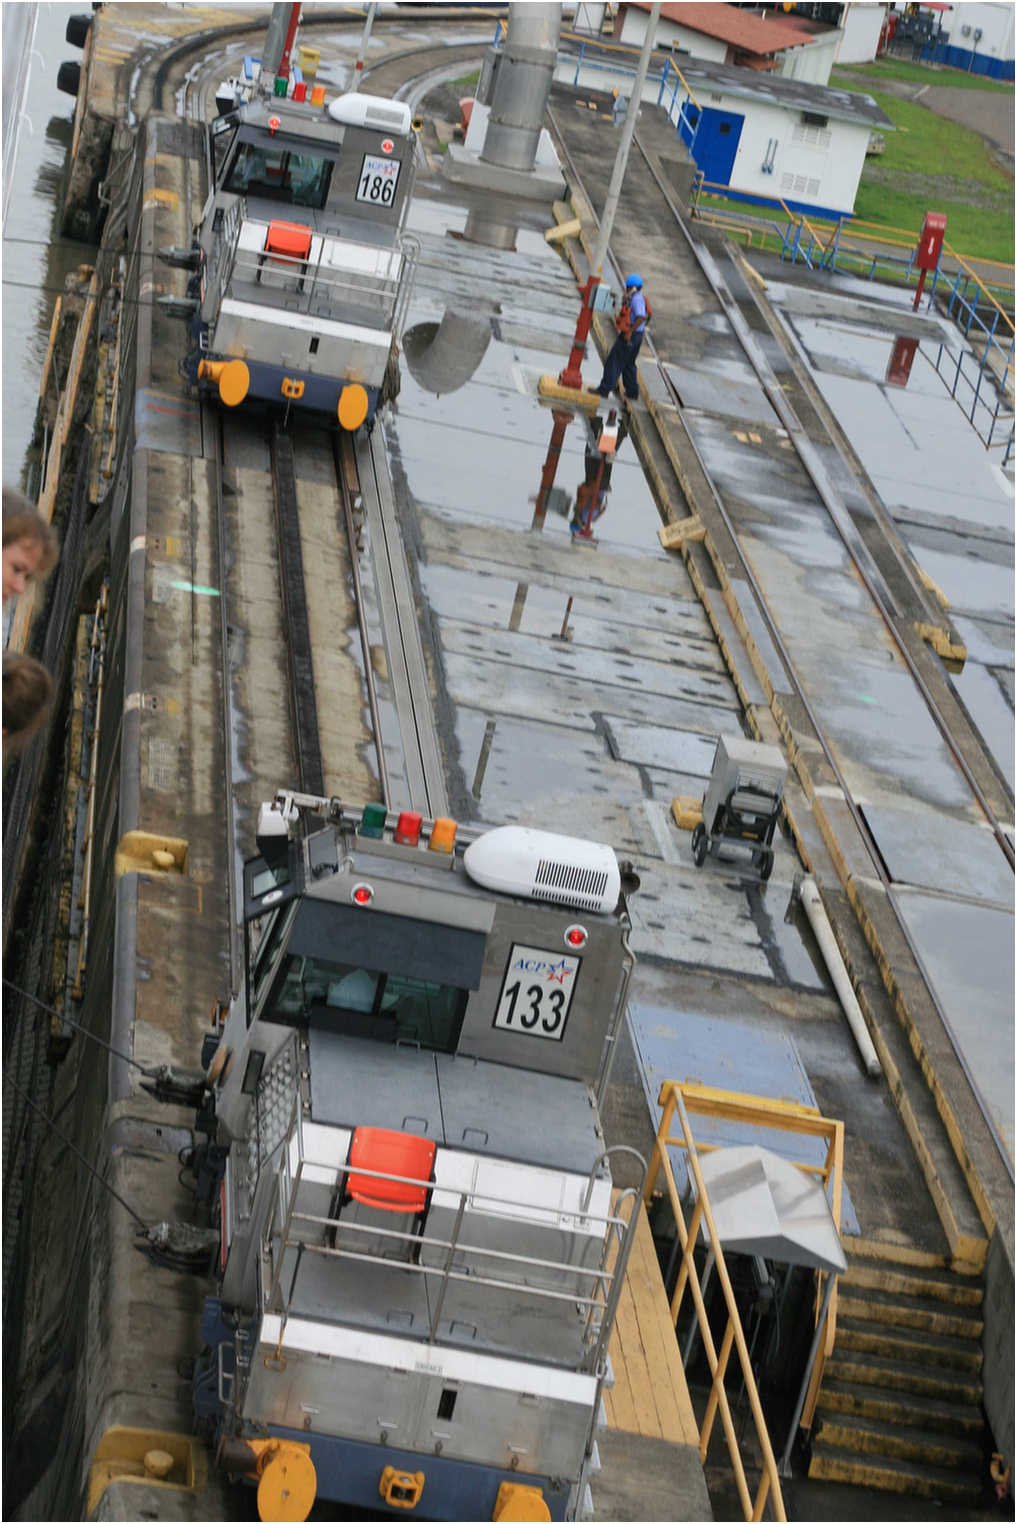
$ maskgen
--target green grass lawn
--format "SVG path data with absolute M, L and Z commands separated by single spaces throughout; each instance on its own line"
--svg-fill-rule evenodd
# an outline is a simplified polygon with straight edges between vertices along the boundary
M 855 217 L 886 226 L 918 231 L 926 210 L 943 211 L 947 217 L 947 242 L 961 254 L 1012 263 L 1014 258 L 1013 178 L 996 164 L 979 134 L 943 119 L 921 105 L 872 90 L 874 98 L 898 130 L 885 133 L 885 152 L 866 161 L 855 205 Z
M 873 62 L 853 64 L 842 69 L 834 69 L 831 84 L 841 82 L 845 88 L 849 87 L 850 74 L 863 74 L 875 80 L 888 78 L 925 84 L 965 88 L 1013 95 L 1015 85 L 950 68 L 934 68 L 894 58 L 885 57 Z

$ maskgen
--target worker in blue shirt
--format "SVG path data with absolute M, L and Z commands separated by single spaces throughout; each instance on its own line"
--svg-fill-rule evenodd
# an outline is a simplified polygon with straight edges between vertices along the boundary
M 639 390 L 636 361 L 650 314 L 650 308 L 643 292 L 643 279 L 637 274 L 629 274 L 625 284 L 625 296 L 616 324 L 618 336 L 607 358 L 601 382 L 595 390 L 601 397 L 607 397 L 616 389 L 620 378 L 627 398 L 634 401 L 639 397 Z

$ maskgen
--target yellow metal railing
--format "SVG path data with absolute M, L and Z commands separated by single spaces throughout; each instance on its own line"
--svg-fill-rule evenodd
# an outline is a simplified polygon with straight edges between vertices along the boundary
M 683 1255 L 669 1309 L 676 1327 L 686 1289 L 691 1293 L 711 1376 L 711 1388 L 700 1433 L 699 1454 L 704 1465 L 715 1420 L 719 1412 L 745 1520 L 760 1520 L 769 1496 L 776 1519 L 786 1519 L 777 1467 L 730 1278 L 725 1263 L 698 1157 L 718 1145 L 697 1144 L 692 1134 L 690 1113 L 814 1137 L 827 1142 L 824 1164 L 799 1164 L 800 1170 L 821 1177 L 835 1224 L 840 1231 L 843 1178 L 843 1123 L 823 1118 L 814 1107 L 730 1093 L 690 1083 L 668 1081 L 662 1086 L 658 1100 L 663 1109 L 644 1192 L 647 1203 L 662 1172 Z M 724 1382 L 733 1349 L 737 1354 L 763 1460 L 762 1476 L 754 1501 L 751 1497 Z M 727 1323 L 718 1352 L 709 1323 L 694 1251 L 705 1223 L 727 1312 Z M 801 1427 L 810 1427 L 825 1364 L 835 1339 L 837 1290 L 834 1285 L 827 1310 L 825 1335 L 819 1347 L 800 1420 Z M 671 1146 L 686 1149 L 696 1199 L 687 1225 L 668 1150 Z M 823 1304 L 822 1277 L 817 1277 L 816 1318 Z M 677 1116 L 681 1131 L 673 1131 Z

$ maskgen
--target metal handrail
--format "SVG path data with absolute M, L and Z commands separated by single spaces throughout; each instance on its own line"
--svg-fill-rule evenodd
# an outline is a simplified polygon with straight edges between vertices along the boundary
M 584 1353 L 578 1370 L 599 1373 L 605 1368 L 607 1348 L 636 1225 L 642 1186 L 622 1191 L 609 1214 L 588 1213 L 589 1196 L 578 1211 L 520 1201 L 356 1165 L 356 1175 L 401 1184 L 412 1184 L 457 1200 L 455 1221 L 450 1239 L 364 1223 L 297 1210 L 297 1201 L 306 1166 L 328 1170 L 338 1183 L 347 1167 L 306 1158 L 300 1111 L 299 1105 L 284 1142 L 276 1169 L 274 1200 L 264 1237 L 265 1258 L 262 1282 L 262 1306 L 282 1310 L 284 1320 L 290 1315 L 292 1295 L 283 1296 L 282 1281 L 288 1249 L 326 1258 L 376 1264 L 381 1254 L 328 1242 L 336 1230 L 390 1242 L 402 1242 L 415 1251 L 411 1259 L 399 1260 L 399 1269 L 441 1281 L 436 1303 L 440 1310 L 450 1281 L 468 1282 L 472 1289 L 504 1290 L 545 1301 L 568 1303 L 585 1310 Z M 543 1220 L 567 1232 L 569 1221 L 600 1231 L 601 1251 L 595 1267 L 459 1241 L 467 1209 L 517 1212 L 524 1206 L 531 1222 Z M 506 1279 L 497 1274 L 497 1265 L 518 1265 L 531 1274 L 541 1272 L 545 1285 Z M 292 1234 L 301 1223 L 321 1231 L 316 1243 Z M 468 1252 L 474 1262 L 467 1270 L 454 1269 L 454 1255 L 459 1251 Z M 436 1311 L 428 1331 L 428 1342 L 439 1343 Z M 442 1263 L 419 1263 L 424 1250 L 431 1250 Z M 568 1277 L 572 1283 L 565 1289 L 555 1288 L 554 1281 Z M 627 1202 L 632 1207 L 627 1218 L 620 1211 Z M 579 1288 L 584 1281 L 591 1283 L 586 1291 Z M 294 1139 L 297 1165 L 293 1169 Z
M 686 1286 L 690 1287 L 712 1380 L 705 1416 L 700 1430 L 699 1459 L 705 1464 L 715 1418 L 719 1411 L 744 1518 L 761 1520 L 768 1495 L 778 1521 L 787 1520 L 775 1455 L 771 1443 L 732 1286 L 712 1214 L 680 1086 L 670 1082 L 661 1088 L 663 1112 L 644 1192 L 648 1201 L 661 1168 L 683 1252 L 677 1284 L 671 1302 L 671 1315 L 676 1325 Z M 733 1345 L 736 1351 L 763 1459 L 763 1472 L 754 1502 L 750 1496 L 736 1430 L 724 1383 Z M 719 1353 L 715 1344 L 693 1254 L 704 1219 L 709 1232 L 714 1268 L 721 1285 L 728 1318 Z M 677 1110 L 698 1195 L 687 1227 L 667 1148 L 680 1140 L 671 1137 L 671 1123 Z
M 324 302 L 330 310 L 342 305 L 362 308 L 370 312 L 374 321 L 378 321 L 378 303 L 382 304 L 381 322 L 386 324 L 399 292 L 398 277 L 329 272 L 322 274 L 320 260 L 312 267 L 311 263 L 298 257 L 260 251 L 237 249 L 226 289 L 230 291 L 237 282 L 259 286 L 259 299 L 271 303 L 277 296 L 291 311 L 293 296 L 298 298 L 297 310 L 307 313 Z M 292 284 L 276 288 L 263 281 L 262 274 L 267 267 L 272 273 L 292 275 Z
M 702 1335 L 714 1379 L 709 1406 L 701 1433 L 700 1452 L 704 1460 L 717 1407 L 724 1417 L 723 1379 L 733 1342 L 737 1346 L 745 1374 L 747 1353 L 726 1269 L 721 1276 L 730 1320 L 720 1356 L 716 1355 L 705 1319 L 705 1306 L 693 1254 L 704 1218 L 709 1232 L 714 1267 L 723 1256 L 697 1157 L 717 1146 L 694 1141 L 688 1117 L 689 1110 L 726 1119 L 799 1134 L 827 1143 L 823 1165 L 795 1162 L 801 1172 L 821 1176 L 834 1224 L 840 1232 L 842 1213 L 844 1124 L 821 1116 L 816 1107 L 725 1092 L 689 1083 L 665 1082 L 658 1098 L 664 1108 L 645 1192 L 648 1200 L 659 1171 L 663 1171 L 683 1250 L 682 1266 L 670 1306 L 676 1325 L 686 1284 L 691 1288 Z M 815 1310 L 815 1359 L 800 1398 L 795 1424 L 808 1428 L 812 1422 L 826 1359 L 834 1347 L 838 1292 L 836 1280 L 824 1287 L 821 1274 L 817 1279 Z M 686 1148 L 698 1198 L 687 1230 L 667 1148 Z M 738 1486 L 746 1517 L 760 1518 L 768 1486 L 773 1485 L 768 1462 L 753 1514 L 748 1514 L 748 1490 Z M 772 1456 L 758 1399 L 752 1406 L 764 1454 Z M 671 1136 L 671 1122 L 677 1110 L 682 1124 L 682 1137 Z M 750 1369 L 746 1379 L 746 1391 L 755 1391 Z M 731 1455 L 737 1476 L 741 1462 Z M 725 1423 L 729 1447 L 733 1441 Z
M 242 250 L 239 246 L 241 231 L 249 221 L 246 198 L 240 197 L 226 209 L 211 261 L 211 277 L 215 298 L 213 310 L 218 311 L 224 296 L 231 294 L 234 284 L 257 286 L 261 302 L 285 304 L 289 311 L 296 296 L 297 310 L 310 315 L 313 309 L 355 308 L 362 314 L 368 327 L 388 327 L 397 311 L 404 315 L 409 293 L 404 275 L 412 274 L 419 248 L 417 241 L 408 235 L 383 252 L 396 256 L 409 267 L 395 276 L 381 276 L 365 272 L 321 270 L 327 241 L 325 235 L 313 234 L 319 241 L 317 258 L 313 262 L 303 258 L 264 250 Z M 262 272 L 266 269 L 291 276 L 284 287 L 274 287 L 262 280 Z

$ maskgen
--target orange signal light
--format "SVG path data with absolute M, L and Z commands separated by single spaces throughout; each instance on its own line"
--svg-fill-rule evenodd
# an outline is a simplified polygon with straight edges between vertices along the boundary
M 437 817 L 433 823 L 428 844 L 429 850 L 450 854 L 453 850 L 457 831 L 457 822 L 447 817 Z

